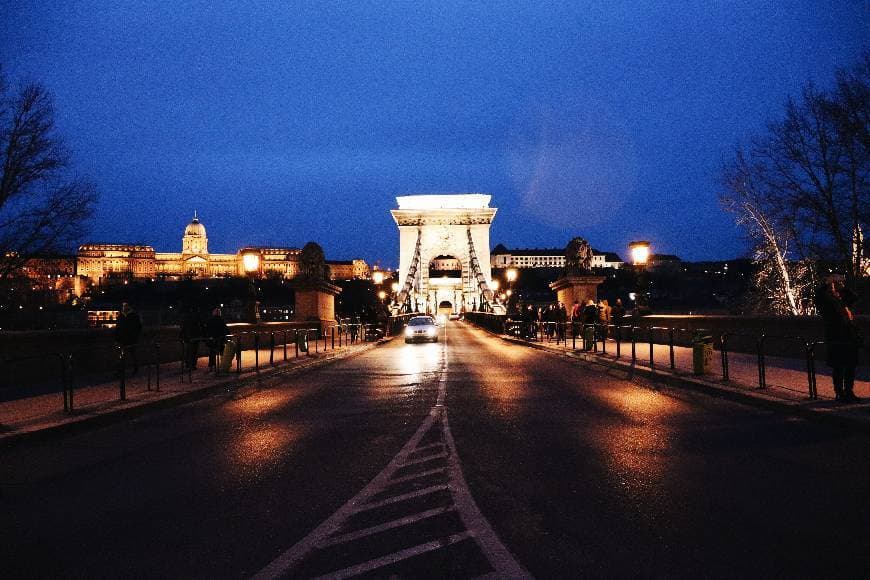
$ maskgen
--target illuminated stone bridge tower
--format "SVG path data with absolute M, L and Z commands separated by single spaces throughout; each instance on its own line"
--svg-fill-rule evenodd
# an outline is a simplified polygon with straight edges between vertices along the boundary
M 400 231 L 399 291 L 396 303 L 431 313 L 450 311 L 456 313 L 466 310 L 480 309 L 484 303 L 498 312 L 501 308 L 496 302 L 491 288 L 490 247 L 489 230 L 497 209 L 489 207 L 490 195 L 480 194 L 451 194 L 447 195 L 414 195 L 397 197 L 398 208 L 390 211 Z

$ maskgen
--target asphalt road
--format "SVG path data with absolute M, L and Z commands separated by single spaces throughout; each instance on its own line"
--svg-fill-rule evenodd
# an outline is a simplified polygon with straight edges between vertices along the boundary
M 314 577 L 472 577 L 481 575 L 574 578 L 582 576 L 864 577 L 870 567 L 870 437 L 694 393 L 655 388 L 621 375 L 596 372 L 536 350 L 506 343 L 460 323 L 450 323 L 439 344 L 404 345 L 400 340 L 308 373 L 283 376 L 129 422 L 47 441 L 0 449 L 0 568 L 4 577 Z

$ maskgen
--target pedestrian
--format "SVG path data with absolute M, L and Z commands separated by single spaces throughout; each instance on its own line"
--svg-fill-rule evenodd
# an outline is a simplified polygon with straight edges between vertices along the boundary
M 556 313 L 557 331 L 557 339 L 560 341 L 565 341 L 566 337 L 567 311 L 565 305 L 560 301 L 558 304 Z
M 598 308 L 595 304 L 594 300 L 589 299 L 586 306 L 583 311 L 584 339 L 584 346 L 585 350 L 591 350 L 595 345 L 595 325 L 597 324 L 599 315 L 598 312 Z
M 551 340 L 554 334 L 554 326 L 556 322 L 556 309 L 554 304 L 550 304 L 542 314 L 545 332 L 549 341 Z
M 607 299 L 601 299 L 598 304 L 599 310 L 598 314 L 599 332 L 600 337 L 603 341 L 607 336 L 608 326 L 611 322 L 611 316 L 612 310 Z
M 611 308 L 611 313 L 610 313 L 612 324 L 617 327 L 621 326 L 625 315 L 626 311 L 620 298 L 617 298 L 615 304 Z
M 226 342 L 226 338 L 229 333 L 228 327 L 222 316 L 220 308 L 214 308 L 210 317 L 206 323 L 205 330 L 205 334 L 208 338 L 209 356 L 208 366 L 210 370 L 215 370 L 218 356 L 222 354 Z
M 828 365 L 832 370 L 832 380 L 836 399 L 844 403 L 860 402 L 860 398 L 855 395 L 853 389 L 859 349 L 864 341 L 855 322 L 851 308 L 857 298 L 855 294 L 845 286 L 841 277 L 832 274 L 816 291 L 816 303 L 823 320 Z
M 121 307 L 115 329 L 115 340 L 124 353 L 125 358 L 129 358 L 132 362 L 132 375 L 136 375 L 138 371 L 138 359 L 137 346 L 141 336 L 142 328 L 141 319 L 139 315 L 130 305 L 127 301 L 123 301 Z
M 180 333 L 180 337 L 184 346 L 183 360 L 186 368 L 190 370 L 196 369 L 198 356 L 199 344 L 204 332 L 201 318 L 197 308 L 194 306 L 188 309 L 182 321 Z
M 579 331 L 581 327 L 582 323 L 582 309 L 579 301 L 575 300 L 573 304 L 571 312 L 572 332 L 573 337 L 579 336 Z

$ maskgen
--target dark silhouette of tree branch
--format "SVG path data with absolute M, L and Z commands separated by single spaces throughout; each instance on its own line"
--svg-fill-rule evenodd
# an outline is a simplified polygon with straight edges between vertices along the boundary
M 43 254 L 70 251 L 83 233 L 97 199 L 96 189 L 90 181 L 71 173 L 70 153 L 56 131 L 52 95 L 39 83 L 29 83 L 16 93 L 11 92 L 0 69 L 0 161 L 2 168 L 0 179 L 0 279 L 13 276 L 29 258 Z

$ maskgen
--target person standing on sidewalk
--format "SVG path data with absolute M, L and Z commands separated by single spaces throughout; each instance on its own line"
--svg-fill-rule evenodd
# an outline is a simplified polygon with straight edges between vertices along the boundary
M 850 309 L 856 298 L 855 294 L 845 287 L 841 278 L 835 275 L 828 277 L 825 283 L 816 290 L 816 303 L 823 319 L 825 340 L 827 348 L 827 363 L 832 369 L 832 377 L 836 400 L 846 403 L 860 402 L 859 398 L 853 393 L 855 373 L 858 360 L 858 351 L 863 341 Z
M 215 370 L 218 355 L 222 353 L 226 342 L 226 338 L 229 333 L 228 327 L 222 316 L 220 308 L 214 308 L 210 317 L 206 323 L 205 330 L 208 338 L 209 356 L 209 360 L 208 364 L 209 370 Z
M 624 307 L 620 298 L 617 298 L 615 304 L 611 308 L 611 316 L 612 324 L 618 327 L 622 324 L 626 311 Z
M 184 345 L 184 351 L 183 355 L 184 359 L 185 367 L 190 370 L 196 369 L 196 365 L 198 357 L 199 343 L 204 331 L 201 318 L 198 310 L 195 306 L 191 306 L 185 315 L 181 325 L 180 333 L 180 337 Z
M 137 345 L 141 336 L 142 328 L 141 320 L 138 313 L 134 311 L 128 302 L 124 301 L 122 303 L 114 333 L 114 337 L 116 342 L 123 351 L 126 358 L 129 358 L 132 362 L 132 375 L 138 374 L 138 360 Z

